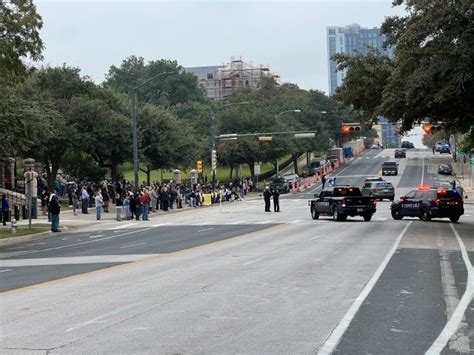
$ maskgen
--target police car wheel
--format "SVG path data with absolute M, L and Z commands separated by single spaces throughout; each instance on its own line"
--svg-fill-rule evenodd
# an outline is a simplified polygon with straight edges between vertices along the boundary
M 426 222 L 430 221 L 431 219 L 431 215 L 428 209 L 424 208 L 423 208 L 420 213 L 420 219 L 421 219 Z
M 460 215 L 454 215 L 456 216 L 451 216 L 449 217 L 450 221 L 454 223 L 458 221 L 460 217 Z
M 371 221 L 372 215 L 373 214 L 367 214 L 363 216 L 365 222 L 366 221 Z
M 400 212 L 399 210 L 392 210 L 391 215 L 392 213 L 392 218 L 396 220 L 401 220 L 403 217 Z
M 316 211 L 315 207 L 313 207 L 315 206 L 311 207 L 311 213 L 312 219 L 316 220 L 319 218 L 319 214 Z
M 333 220 L 335 221 L 339 221 L 339 213 L 337 207 L 333 207 Z

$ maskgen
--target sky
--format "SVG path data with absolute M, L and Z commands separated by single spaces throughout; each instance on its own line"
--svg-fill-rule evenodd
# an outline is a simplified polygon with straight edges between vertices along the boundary
M 183 67 L 217 65 L 222 65 L 234 57 L 256 64 L 268 65 L 270 69 L 281 77 L 281 82 L 295 83 L 302 88 L 328 92 L 326 26 L 342 26 L 357 23 L 364 27 L 379 27 L 386 16 L 403 15 L 403 7 L 392 8 L 390 0 L 263 1 L 259 0 L 221 1 L 132 1 L 112 0 L 104 1 L 36 0 L 37 10 L 43 18 L 44 24 L 41 34 L 46 46 L 43 65 L 60 65 L 65 64 L 81 68 L 81 73 L 90 77 L 97 83 L 102 82 L 111 65 L 119 66 L 123 59 L 131 55 L 142 56 L 146 60 L 169 59 L 176 60 Z

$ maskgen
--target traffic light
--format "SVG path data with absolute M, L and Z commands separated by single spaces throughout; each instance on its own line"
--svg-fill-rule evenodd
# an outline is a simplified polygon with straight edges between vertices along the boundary
M 423 125 L 423 129 L 426 134 L 433 134 L 443 129 L 442 128 L 440 125 L 437 125 L 425 123 Z
M 217 154 L 216 150 L 212 150 L 211 153 L 211 164 L 212 168 L 211 168 L 213 171 L 216 170 L 217 166 Z
M 342 133 L 346 134 L 353 133 L 358 133 L 361 131 L 361 127 L 359 123 L 343 123 L 342 126 Z
M 197 163 L 197 170 L 198 174 L 202 174 L 203 172 L 203 162 L 200 160 L 198 160 Z

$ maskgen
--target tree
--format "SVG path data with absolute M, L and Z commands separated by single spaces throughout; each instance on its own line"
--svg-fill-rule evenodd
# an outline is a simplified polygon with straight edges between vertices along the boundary
M 118 166 L 131 156 L 131 124 L 128 114 L 128 100 L 122 96 L 107 89 L 97 88 L 91 95 L 77 96 L 72 99 L 70 110 L 67 115 L 68 122 L 73 125 L 76 139 L 74 145 L 75 147 L 91 156 L 100 168 L 106 168 L 110 169 L 110 174 L 113 181 L 118 181 Z
M 17 86 L 17 92 L 23 99 L 38 108 L 38 115 L 43 118 L 41 125 L 33 128 L 40 131 L 48 129 L 46 137 L 26 151 L 25 155 L 35 158 L 43 163 L 48 179 L 48 184 L 52 187 L 63 161 L 63 156 L 69 149 L 73 149 L 75 140 L 75 132 L 72 124 L 68 121 L 67 116 L 71 108 L 71 101 L 74 96 L 85 95 L 95 88 L 94 84 L 87 78 L 80 77 L 80 69 L 65 66 L 60 67 L 48 67 L 32 72 L 25 82 Z M 23 116 L 23 120 L 28 120 L 28 116 Z
M 138 125 L 140 140 L 140 146 L 145 167 L 139 169 L 147 174 L 147 184 L 150 185 L 150 174 L 152 170 L 160 168 L 187 168 L 194 160 L 197 145 L 191 132 L 186 123 L 179 120 L 170 112 L 153 105 L 147 103 L 140 111 L 138 117 Z
M 415 124 L 427 120 L 444 123 L 447 129 L 466 131 L 474 122 L 474 45 L 474 9 L 471 1 L 463 0 L 446 1 L 442 0 L 394 0 L 394 6 L 405 6 L 407 15 L 402 17 L 388 17 L 382 25 L 382 31 L 387 37 L 386 46 L 395 46 L 395 59 L 390 61 L 378 55 L 360 56 L 351 57 L 342 55 L 334 56 L 339 63 L 339 69 L 348 69 L 347 76 L 336 97 L 345 103 L 353 105 L 356 110 L 362 111 L 363 117 L 369 125 L 379 114 L 385 116 L 392 122 L 402 121 L 401 130 L 406 132 Z
M 36 61 L 42 59 L 43 42 L 40 37 L 39 32 L 43 24 L 41 17 L 36 11 L 36 7 L 31 0 L 10 0 L 10 1 L 0 1 L 0 81 L 13 82 L 25 76 L 27 70 L 25 65 L 22 60 L 28 58 Z
M 192 101 L 202 102 L 204 99 L 204 92 L 201 86 L 198 85 L 197 77 L 190 73 L 186 73 L 183 68 L 176 61 L 166 60 L 157 60 L 146 63 L 143 57 L 130 56 L 122 61 L 122 63 L 119 67 L 113 66 L 109 69 L 104 86 L 125 94 L 129 94 L 132 89 L 158 74 L 168 72 L 173 73 L 160 76 L 138 89 L 137 96 L 139 101 L 150 103 L 160 106 L 173 106 L 177 104 Z

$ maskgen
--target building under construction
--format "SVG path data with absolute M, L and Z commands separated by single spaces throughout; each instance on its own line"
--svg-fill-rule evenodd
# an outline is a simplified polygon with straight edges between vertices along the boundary
M 226 98 L 232 95 L 235 90 L 243 88 L 257 89 L 263 78 L 272 78 L 278 80 L 278 76 L 271 72 L 268 66 L 260 65 L 256 65 L 244 62 L 241 58 L 237 59 L 232 56 L 230 63 L 220 66 L 195 67 L 185 68 L 185 71 L 195 74 L 198 78 L 199 83 L 203 86 L 206 91 L 208 98 L 218 100 Z

